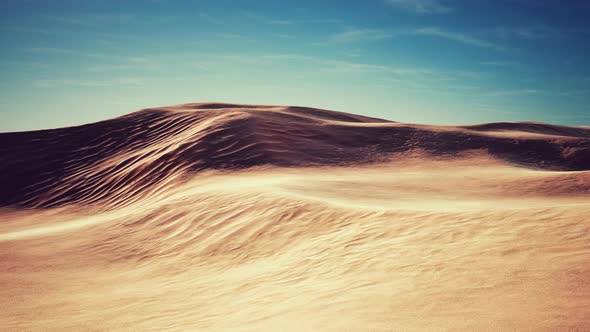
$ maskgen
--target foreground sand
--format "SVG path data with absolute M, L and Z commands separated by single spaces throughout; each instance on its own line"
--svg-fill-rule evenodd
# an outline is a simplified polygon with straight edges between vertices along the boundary
M 0 295 L 5 305 L 0 314 L 0 329 L 33 330 L 268 330 L 379 331 L 402 330 L 586 330 L 590 329 L 590 203 L 571 178 L 588 184 L 586 171 L 562 173 L 522 170 L 485 159 L 404 164 L 392 163 L 362 168 L 262 169 L 234 174 L 207 175 L 158 197 L 118 210 L 86 216 L 73 209 L 58 209 L 41 212 L 5 211 L 0 239 Z M 565 177 L 573 184 L 564 187 Z
M 586 154 L 564 149 L 564 161 L 534 151 L 539 144 L 583 144 L 587 128 L 544 128 L 525 126 L 533 132 L 477 128 L 463 129 L 427 128 L 434 132 L 483 130 L 471 141 L 490 136 L 488 143 L 535 147 L 518 151 L 467 148 L 462 152 L 441 150 L 436 154 L 415 149 L 394 152 L 367 162 L 343 153 L 351 162 L 336 166 L 317 158 L 272 147 L 273 155 L 289 156 L 291 164 L 285 165 L 273 161 L 249 164 L 245 167 L 214 167 L 219 159 L 209 158 L 208 166 L 179 176 L 183 160 L 166 159 L 170 169 L 162 181 L 151 181 L 148 162 L 137 158 L 138 153 L 157 161 L 160 155 L 182 146 L 169 137 L 111 154 L 68 161 L 53 183 L 40 182 L 34 189 L 20 185 L 35 177 L 10 179 L 13 192 L 3 192 L 5 205 L 0 212 L 0 330 L 149 331 L 358 331 L 473 330 L 590 331 L 590 171 L 566 169 L 585 167 Z M 249 160 L 253 144 L 231 145 L 235 151 L 226 165 L 239 155 Z M 370 121 L 355 125 L 356 130 L 383 128 L 400 129 L 399 123 L 377 124 Z M 199 131 L 204 126 L 180 133 L 184 142 L 203 138 Z M 314 163 L 298 166 L 293 164 L 299 155 Z M 121 166 L 122 155 L 134 161 L 112 170 L 110 163 Z M 14 178 L 24 168 L 7 166 Z M 265 159 L 258 147 L 252 156 Z M 529 167 L 533 161 L 548 168 Z M 328 122 L 322 122 L 322 130 L 330 129 Z M 338 128 L 352 125 L 338 122 Z

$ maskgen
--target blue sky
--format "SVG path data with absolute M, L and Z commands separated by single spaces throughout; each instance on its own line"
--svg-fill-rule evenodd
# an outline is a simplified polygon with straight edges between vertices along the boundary
M 310 106 L 368 115 L 406 122 L 442 124 L 463 124 L 497 121 L 536 121 L 575 125 L 590 125 L 590 23 L 590 1 L 500 0 L 447 1 L 443 0 L 275 0 L 212 0 L 92 1 L 88 0 L 52 1 L 3 0 L 0 4 L 1 73 L 0 92 L 1 131 L 17 131 L 74 125 L 106 119 L 147 107 L 206 101 Z

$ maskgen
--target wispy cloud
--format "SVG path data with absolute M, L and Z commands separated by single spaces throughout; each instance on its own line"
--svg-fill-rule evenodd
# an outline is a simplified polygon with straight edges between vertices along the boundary
M 28 48 L 24 51 L 42 54 L 46 56 L 50 55 L 69 56 L 83 59 L 85 58 L 86 67 L 85 68 L 90 71 L 101 72 L 115 70 L 133 69 L 148 70 L 152 70 L 160 68 L 160 63 L 151 58 L 143 56 L 122 55 L 101 53 L 88 53 L 72 49 L 48 47 L 37 47 L 33 48 Z
M 100 72 L 120 70 L 155 70 L 160 68 L 160 63 L 151 59 L 142 57 L 116 57 L 114 62 L 96 63 L 88 67 L 87 70 L 95 72 Z M 97 57 L 102 57 L 100 56 L 94 56 Z
M 33 48 L 29 48 L 25 49 L 25 51 L 34 53 L 49 54 L 58 54 L 65 55 L 63 54 L 77 55 L 81 55 L 81 53 L 74 50 L 64 48 L 48 47 L 31 47 Z
M 451 12 L 452 8 L 448 7 L 438 0 L 385 0 L 386 4 L 388 4 L 394 7 L 402 9 L 407 11 L 411 11 L 420 14 L 445 14 Z
M 385 74 L 392 74 L 400 76 L 417 75 L 429 75 L 434 74 L 432 70 L 424 68 L 401 66 L 395 66 L 354 62 L 335 60 L 323 60 L 325 64 L 330 66 L 330 70 L 344 72 L 379 72 Z
M 345 22 L 341 19 L 329 18 L 301 18 L 300 20 L 303 22 L 309 23 L 328 24 L 341 24 Z
M 420 28 L 413 30 L 413 33 L 419 35 L 425 35 L 445 39 L 464 44 L 474 46 L 493 49 L 499 50 L 503 49 L 495 44 L 491 42 L 469 35 L 462 33 L 453 32 L 444 30 L 437 27 L 426 27 L 424 28 Z
M 513 67 L 517 66 L 517 63 L 512 61 L 483 61 L 479 63 L 484 66 L 501 67 Z
M 265 54 L 267 55 L 262 55 L 259 57 L 263 59 L 280 60 L 311 60 L 309 61 L 317 60 L 318 58 L 311 56 L 304 55 L 300 54 Z
M 473 71 L 457 70 L 459 71 L 454 71 L 454 75 L 455 75 L 461 78 L 475 79 L 476 80 L 482 79 L 490 76 L 490 73 L 477 71 Z
M 227 33 L 223 32 L 221 33 L 212 33 L 211 35 L 216 37 L 219 38 L 230 40 L 240 41 L 249 42 L 254 42 L 258 40 L 256 39 L 250 35 L 237 33 Z
M 515 90 L 495 91 L 490 92 L 487 94 L 488 96 L 497 97 L 509 96 L 524 95 L 528 95 L 533 94 L 542 93 L 542 91 L 535 89 L 517 89 Z
M 266 24 L 277 25 L 288 25 L 293 23 L 289 20 L 273 19 L 272 19 L 265 21 Z
M 290 20 L 286 20 L 288 19 L 267 16 L 256 13 L 250 12 L 245 12 L 244 16 L 252 20 L 263 24 L 274 25 L 289 25 L 294 23 Z
M 247 55 L 239 54 L 228 54 L 217 57 L 226 60 L 237 61 L 254 64 L 257 63 L 266 63 L 269 61 L 279 61 L 284 62 L 288 61 L 311 64 L 321 70 L 333 72 L 364 73 L 378 73 L 401 76 L 416 75 L 435 75 L 434 71 L 428 68 L 404 66 L 396 66 L 380 64 L 373 64 L 360 62 L 356 62 L 337 59 L 313 56 L 301 54 L 291 54 L 288 53 L 284 54 Z
M 564 92 L 560 92 L 556 94 L 559 96 L 566 97 L 582 97 L 590 95 L 590 89 L 587 89 L 583 90 L 573 90 Z
M 480 88 L 474 85 L 468 88 L 468 84 L 480 84 L 476 82 L 490 77 L 491 73 L 485 72 L 458 70 L 442 70 L 430 67 L 415 66 L 404 64 L 394 64 L 372 63 L 351 60 L 347 55 L 343 58 L 331 58 L 301 54 L 285 53 L 277 54 L 248 55 L 240 54 L 229 54 L 215 57 L 221 58 L 225 61 L 235 61 L 255 65 L 269 65 L 270 61 L 283 62 L 293 62 L 297 68 L 313 68 L 314 72 L 320 72 L 357 75 L 369 74 L 382 79 L 400 81 L 406 86 L 412 85 L 418 82 L 423 82 L 425 88 L 430 88 L 444 86 L 461 86 L 463 90 Z
M 0 26 L 0 31 L 5 31 L 12 34 L 26 34 L 43 35 L 65 37 L 65 36 L 72 37 L 89 37 L 95 40 L 101 40 L 102 42 L 109 41 L 125 41 L 132 40 L 136 41 L 145 38 L 141 38 L 136 35 L 132 35 L 119 33 L 110 33 L 95 31 L 89 31 L 82 29 L 63 28 L 27 27 L 18 25 L 16 26 Z
M 270 36 L 283 39 L 292 39 L 296 38 L 296 36 L 291 34 L 277 33 L 271 33 Z
M 111 13 L 107 14 L 83 14 L 58 16 L 48 15 L 43 18 L 52 23 L 58 23 L 62 24 L 89 27 L 100 27 L 106 24 L 113 25 L 113 24 L 118 25 L 135 24 L 145 22 L 166 23 L 178 20 L 182 17 L 170 15 L 159 15 L 137 14 L 124 14 Z
M 568 97 L 566 98 L 575 97 L 582 97 L 586 96 L 590 93 L 590 89 L 574 90 L 565 91 L 543 90 L 532 88 L 527 89 L 518 89 L 512 90 L 494 91 L 487 93 L 487 96 L 496 97 L 505 97 L 525 95 L 541 94 L 546 96 L 563 97 Z
M 533 25 L 529 26 L 518 26 L 512 27 L 500 26 L 484 31 L 484 33 L 498 38 L 513 38 L 533 40 L 562 38 L 566 36 L 564 32 L 557 28 L 544 25 Z
M 368 41 L 374 41 L 386 39 L 393 37 L 393 33 L 389 32 L 385 30 L 377 29 L 349 29 L 349 30 L 335 34 L 331 38 L 332 41 L 340 43 L 350 43 Z
M 89 80 L 67 79 L 45 79 L 37 80 L 33 83 L 37 86 L 47 88 L 51 88 L 64 86 L 85 87 L 137 87 L 143 85 L 143 83 L 140 79 L 130 78 L 120 78 L 122 79 L 102 80 Z
M 51 22 L 56 23 L 60 23 L 69 25 L 86 26 L 94 26 L 104 24 L 126 24 L 137 19 L 135 15 L 121 14 L 94 14 L 90 15 L 82 15 L 60 16 L 53 16 L 51 15 L 45 16 L 45 19 Z
M 560 38 L 564 36 L 564 35 L 561 31 L 555 28 L 546 26 L 531 26 L 527 27 L 521 27 L 516 30 L 516 35 L 523 38 L 530 39 Z
M 396 29 L 392 30 L 367 28 L 357 28 L 351 29 L 335 34 L 330 37 L 330 41 L 341 43 L 349 43 L 384 40 L 391 38 L 411 35 L 416 36 L 427 36 L 440 38 L 471 46 L 500 50 L 504 50 L 504 48 L 492 42 L 468 34 L 450 31 L 437 27 L 420 27 L 411 29 Z

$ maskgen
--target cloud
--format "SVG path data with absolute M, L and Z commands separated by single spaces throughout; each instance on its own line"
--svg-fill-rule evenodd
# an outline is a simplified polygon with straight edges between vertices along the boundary
M 270 61 L 292 62 L 307 63 L 316 66 L 322 70 L 326 70 L 332 72 L 371 73 L 379 73 L 396 75 L 400 76 L 417 75 L 436 75 L 434 71 L 428 68 L 401 66 L 397 66 L 378 64 L 373 64 L 328 58 L 298 54 L 280 53 L 278 54 L 248 55 L 238 54 L 229 54 L 217 57 L 226 60 L 237 61 L 247 63 L 257 63 L 261 64 Z
M 302 18 L 301 21 L 309 23 L 329 24 L 341 24 L 345 22 L 341 19 L 329 18 Z
M 521 89 L 517 90 L 496 91 L 488 93 L 488 96 L 499 97 L 506 96 L 525 95 L 541 93 L 542 91 L 535 89 Z
M 589 95 L 590 95 L 590 89 L 585 89 L 587 90 L 574 90 L 570 91 L 562 92 L 557 93 L 558 96 L 569 97 L 585 97 Z
M 29 48 L 25 49 L 25 51 L 34 53 L 51 54 L 58 54 L 65 55 L 63 54 L 78 55 L 82 55 L 78 52 L 70 49 L 61 48 L 49 47 L 31 47 L 33 48 Z
M 270 36 L 283 39 L 292 39 L 296 38 L 296 36 L 291 34 L 277 33 L 271 33 Z
M 257 13 L 250 12 L 246 12 L 242 15 L 256 22 L 269 25 L 290 25 L 294 23 L 290 20 L 262 15 Z
M 531 26 L 527 27 L 521 27 L 516 29 L 515 34 L 519 37 L 527 39 L 538 39 L 555 38 L 559 38 L 563 37 L 563 33 L 559 30 L 555 28 L 544 26 Z
M 455 75 L 462 78 L 466 78 L 478 80 L 490 76 L 490 73 L 474 71 L 455 71 Z
M 110 40 L 115 41 L 113 40 L 123 41 L 132 40 L 136 41 L 145 38 L 141 38 L 135 35 L 131 35 L 119 33 L 109 33 L 94 31 L 88 31 L 81 29 L 58 29 L 44 27 L 42 28 L 15 26 L 0 26 L 0 31 L 5 31 L 14 34 L 33 34 L 55 36 L 63 37 L 70 36 L 78 37 L 82 36 L 93 38 L 94 40 L 98 40 L 102 39 L 102 42 Z
M 274 25 L 288 25 L 292 24 L 292 22 L 288 20 L 276 19 L 270 19 L 264 22 L 267 24 Z
M 266 59 L 277 60 L 306 60 L 310 61 L 317 60 L 318 58 L 311 56 L 304 55 L 298 54 L 269 54 L 265 55 L 261 55 L 260 58 Z
M 67 79 L 45 79 L 37 80 L 33 83 L 40 87 L 51 88 L 64 86 L 85 87 L 135 87 L 143 85 L 143 83 L 140 79 L 130 78 L 120 78 L 122 79 L 102 80 L 89 80 Z
M 122 14 L 111 13 L 107 14 L 90 14 L 68 15 L 58 16 L 48 15 L 43 17 L 49 22 L 82 27 L 100 27 L 106 25 L 121 25 L 136 24 L 144 22 L 163 23 L 167 23 L 181 19 L 179 16 L 165 15 L 130 14 Z
M 248 42 L 255 42 L 258 40 L 253 37 L 249 35 L 245 34 L 237 33 L 231 33 L 222 32 L 218 33 L 212 33 L 211 35 L 218 38 L 229 40 L 239 41 Z
M 525 26 L 509 27 L 501 26 L 490 29 L 486 31 L 486 33 L 495 37 L 500 38 L 515 38 L 531 40 L 546 39 L 557 39 L 562 38 L 566 36 L 564 32 L 556 28 L 548 26 L 542 25 L 532 25 L 530 26 Z
M 444 5 L 438 0 L 385 0 L 386 4 L 388 4 L 394 7 L 402 9 L 407 11 L 411 11 L 420 14 L 445 14 L 451 12 L 452 8 Z
M 517 66 L 517 63 L 509 61 L 483 61 L 479 63 L 484 66 L 503 67 L 513 67 Z
M 529 89 L 515 89 L 517 90 L 495 91 L 487 93 L 488 96 L 497 97 L 516 96 L 521 95 L 542 94 L 547 96 L 568 97 L 585 97 L 590 93 L 589 89 L 582 90 L 558 91 L 549 90 Z
M 81 15 L 59 16 L 55 16 L 49 15 L 45 17 L 48 21 L 67 24 L 68 25 L 91 26 L 96 26 L 106 24 L 127 24 L 138 19 L 136 15 L 120 14 L 92 14 L 88 15 Z
M 389 77 L 394 80 L 393 76 L 400 77 L 404 77 L 405 83 L 413 82 L 417 79 L 423 79 L 432 82 L 437 82 L 449 80 L 471 78 L 478 79 L 484 76 L 484 73 L 462 71 L 444 72 L 430 68 L 401 65 L 375 64 L 319 57 L 297 54 L 272 54 L 259 56 L 264 60 L 287 61 L 295 61 L 311 63 L 320 66 L 321 70 L 326 70 L 332 72 L 357 73 L 377 73 L 389 75 L 394 75 Z M 413 78 L 407 81 L 407 77 Z
M 23 49 L 28 52 L 37 53 L 47 56 L 51 55 L 70 56 L 80 58 L 85 58 L 86 70 L 96 72 L 101 72 L 117 70 L 131 70 L 135 69 L 140 70 L 155 70 L 160 68 L 161 64 L 153 58 L 142 56 L 133 56 L 112 54 L 100 53 L 87 53 L 71 49 L 47 47 L 34 47 L 34 48 Z
M 115 71 L 124 70 L 156 70 L 160 68 L 160 64 L 157 62 L 147 58 L 137 57 L 112 57 L 115 62 L 101 63 L 96 63 L 91 65 L 86 68 L 88 71 L 97 72 Z M 103 56 L 97 55 L 93 57 L 101 58 Z
M 384 30 L 378 29 L 350 29 L 350 30 L 333 35 L 331 39 L 332 41 L 340 43 L 350 43 L 368 41 L 374 41 L 386 39 L 393 37 L 392 33 Z
M 357 28 L 338 33 L 331 36 L 330 41 L 340 43 L 353 43 L 358 42 L 377 41 L 407 35 L 414 35 L 429 36 L 449 40 L 467 45 L 498 50 L 504 50 L 503 48 L 491 42 L 467 34 L 448 31 L 437 27 L 420 27 L 422 28 L 390 30 L 365 28 Z
M 233 56 L 229 55 L 224 58 L 234 60 L 252 63 L 265 63 L 269 61 L 295 62 L 312 64 L 323 70 L 331 72 L 350 73 L 357 73 L 384 74 L 393 79 L 394 77 L 403 78 L 406 83 L 414 82 L 418 79 L 432 83 L 450 82 L 451 81 L 464 82 L 467 80 L 480 80 L 488 77 L 492 74 L 485 72 L 455 70 L 449 71 L 438 70 L 434 68 L 415 66 L 383 64 L 376 64 L 313 56 L 298 54 L 288 54 L 270 54 L 254 56 L 235 55 Z
M 499 50 L 503 49 L 502 48 L 493 43 L 484 40 L 468 35 L 461 33 L 451 32 L 435 27 L 427 27 L 423 28 L 420 28 L 413 30 L 413 34 L 431 36 L 445 39 L 468 45 Z
M 423 68 L 395 66 L 372 64 L 353 62 L 334 60 L 324 60 L 323 63 L 330 66 L 331 69 L 335 71 L 348 72 L 377 72 L 402 76 L 413 75 L 429 75 L 433 73 L 431 70 Z

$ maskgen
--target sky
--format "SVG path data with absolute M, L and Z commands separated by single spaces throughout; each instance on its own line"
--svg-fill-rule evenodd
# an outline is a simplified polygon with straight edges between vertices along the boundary
M 180 0 L 50 0 L 1 0 L 0 5 L 0 132 L 19 131 L 77 125 L 112 118 L 144 108 L 195 102 L 221 102 L 318 107 L 406 122 L 437 124 L 465 124 L 505 121 L 535 121 L 569 125 L 590 125 L 590 1 L 530 0 L 225 0 L 184 1 Z

